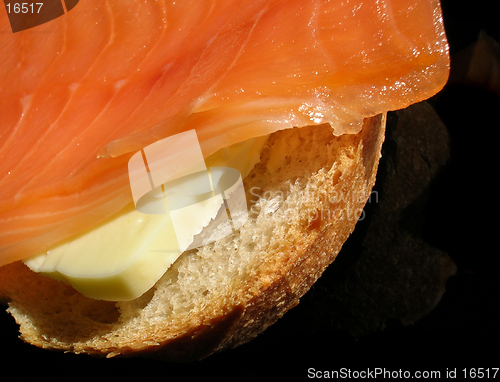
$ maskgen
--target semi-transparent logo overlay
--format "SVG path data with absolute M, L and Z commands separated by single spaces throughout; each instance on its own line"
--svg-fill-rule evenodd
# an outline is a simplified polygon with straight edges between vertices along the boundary
M 214 216 L 203 230 L 203 235 L 197 235 L 192 244 L 186 249 L 193 249 L 228 236 L 241 227 L 248 219 L 247 203 L 240 171 L 230 167 L 213 167 L 207 168 L 195 130 L 190 130 L 158 141 L 146 147 L 132 156 L 128 164 L 130 184 L 136 209 L 144 214 L 169 214 L 177 239 L 185 235 L 186 219 L 204 219 L 208 216 Z M 192 222 L 195 227 L 200 222 Z
M 78 4 L 79 0 L 50 0 L 24 1 L 16 1 L 4 0 L 5 7 L 13 33 L 19 32 L 25 30 L 41 25 L 62 16 L 74 8 Z

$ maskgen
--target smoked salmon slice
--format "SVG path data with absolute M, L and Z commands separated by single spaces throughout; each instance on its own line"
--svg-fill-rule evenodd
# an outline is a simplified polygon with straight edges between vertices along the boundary
M 448 77 L 448 52 L 439 3 L 435 0 L 212 0 L 141 1 L 109 0 L 104 2 L 82 1 L 65 15 L 37 27 L 12 34 L 5 7 L 0 9 L 0 266 L 46 249 L 52 244 L 108 218 L 133 202 L 128 177 L 127 162 L 134 153 L 149 144 L 179 132 L 195 129 L 205 156 L 231 144 L 293 126 L 330 123 L 335 134 L 358 132 L 364 118 L 389 110 L 399 109 L 432 96 L 441 89 Z

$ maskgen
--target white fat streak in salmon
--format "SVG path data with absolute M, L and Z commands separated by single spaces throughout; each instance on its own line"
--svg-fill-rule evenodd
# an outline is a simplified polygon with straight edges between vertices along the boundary
M 100 149 L 98 157 L 115 157 L 123 155 L 130 152 L 139 150 L 143 147 L 165 137 L 165 132 L 158 131 L 158 133 L 153 135 L 151 129 L 132 136 L 128 136 L 112 142 Z M 247 35 L 245 40 L 230 63 L 228 64 L 227 69 L 220 77 L 213 82 L 212 86 L 205 91 L 204 95 L 201 96 L 191 104 L 194 106 L 200 107 L 202 102 L 208 101 L 213 95 L 213 90 L 224 76 L 225 73 L 229 72 L 239 58 L 251 36 L 257 24 L 267 9 L 263 9 L 255 15 L 253 19 L 253 24 Z M 205 51 L 200 56 L 199 62 L 203 62 L 204 58 L 204 53 L 208 51 L 213 42 L 217 39 L 218 35 L 216 35 L 209 39 L 205 47 Z M 155 127 L 164 128 L 165 126 L 162 122 Z M 188 114 L 194 113 L 196 110 L 191 110 Z M 166 132 L 171 133 L 171 129 L 167 129 Z M 193 68 L 193 72 L 196 70 L 196 64 Z
M 39 138 L 38 143 L 34 148 L 38 145 L 42 145 L 45 144 L 43 138 L 49 135 L 55 128 L 67 109 L 70 104 L 75 94 L 78 89 L 79 85 L 78 83 L 74 83 L 69 86 L 70 94 L 64 107 L 62 111 L 59 115 L 57 119 L 47 128 L 41 138 Z M 30 181 L 25 184 L 18 192 L 15 197 L 17 202 L 25 190 L 30 187 L 32 183 L 33 183 L 42 176 L 44 176 L 44 171 L 32 177 Z M 20 166 L 31 158 L 29 152 L 21 161 L 17 163 L 17 166 Z M 59 154 L 55 152 L 54 159 L 56 159 Z M 32 152 L 37 152 L 36 150 L 32 150 Z
M 18 122 L 12 131 L 9 137 L 5 140 L 4 144 L 0 147 L 0 155 L 3 149 L 3 148 L 8 146 L 13 140 L 16 135 L 19 128 L 23 122 L 27 114 L 27 113 L 31 106 L 34 94 L 30 94 L 26 95 L 25 96 L 21 98 L 20 102 L 22 106 L 22 112 L 20 118 Z M 1 185 L 1 181 L 5 178 L 0 178 L 0 183 Z

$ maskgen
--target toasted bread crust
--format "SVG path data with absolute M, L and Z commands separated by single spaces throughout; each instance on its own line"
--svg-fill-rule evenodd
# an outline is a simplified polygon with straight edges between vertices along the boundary
M 0 298 L 9 303 L 9 310 L 20 326 L 21 336 L 25 341 L 40 347 L 105 356 L 148 356 L 180 361 L 201 359 L 215 352 L 240 345 L 252 339 L 281 317 L 288 310 L 298 304 L 300 299 L 333 261 L 353 229 L 374 184 L 385 128 L 385 115 L 379 115 L 366 120 L 362 131 L 354 135 L 333 136 L 327 126 L 285 130 L 272 134 L 263 153 L 261 162 L 244 181 L 254 226 L 239 230 L 238 237 L 228 238 L 223 251 L 217 244 L 197 254 L 187 255 L 167 273 L 154 289 L 134 302 L 118 304 L 86 298 L 67 285 L 35 274 L 18 262 L 0 268 Z M 184 275 L 183 267 L 190 261 L 200 268 L 204 257 L 214 253 L 228 252 L 232 245 L 235 252 L 246 250 L 253 245 L 251 237 L 259 237 L 259 228 L 267 241 L 246 264 L 240 264 L 236 276 L 227 287 L 221 277 L 220 283 L 206 290 L 207 296 L 192 296 L 185 311 L 176 312 L 162 296 L 167 288 L 172 288 Z M 287 153 L 287 162 L 270 177 L 268 172 L 274 146 L 297 135 L 302 147 Z M 275 199 L 286 188 L 285 197 Z M 258 194 L 258 200 L 251 199 Z

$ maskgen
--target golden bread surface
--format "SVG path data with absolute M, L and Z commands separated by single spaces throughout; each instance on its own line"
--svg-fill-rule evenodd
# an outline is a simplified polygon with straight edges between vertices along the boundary
M 27 342 L 40 347 L 109 357 L 114 356 L 146 355 L 171 360 L 198 360 L 220 350 L 234 347 L 251 340 L 292 308 L 335 259 L 345 241 L 352 232 L 373 187 L 384 135 L 386 115 L 382 114 L 365 120 L 363 128 L 358 134 L 333 135 L 329 125 L 288 129 L 273 133 L 269 138 L 261 155 L 261 160 L 244 181 L 249 209 L 249 221 L 236 233 L 209 245 L 183 254 L 150 291 L 135 300 L 117 303 L 86 298 L 64 283 L 38 275 L 19 262 L 0 267 L 0 300 L 9 304 L 8 309 L 20 326 L 21 338 Z

